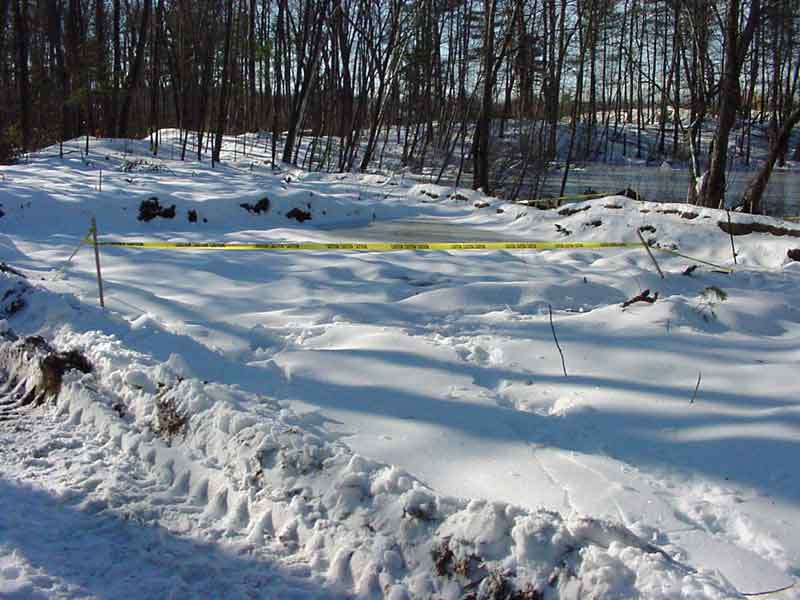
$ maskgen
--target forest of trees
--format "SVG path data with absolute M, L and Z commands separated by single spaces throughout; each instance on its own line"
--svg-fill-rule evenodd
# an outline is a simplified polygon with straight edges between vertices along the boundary
M 473 187 L 491 191 L 504 167 L 496 140 L 514 138 L 513 174 L 520 182 L 560 155 L 563 162 L 604 160 L 609 145 L 623 137 L 623 150 L 638 158 L 679 160 L 689 171 L 688 200 L 706 206 L 722 206 L 731 153 L 749 165 L 753 132 L 767 132 L 769 155 L 757 170 L 742 202 L 749 211 L 760 212 L 763 191 L 773 167 L 800 151 L 789 147 L 791 130 L 800 119 L 797 85 L 800 68 L 800 0 L 0 0 L 0 161 L 53 142 L 80 137 L 151 137 L 153 152 L 158 153 L 160 128 L 181 130 L 181 158 L 189 158 L 207 148 L 218 162 L 223 133 L 270 132 L 272 158 L 316 169 L 363 171 L 375 166 L 388 139 L 402 148 L 402 162 L 409 168 L 457 168 L 458 177 L 470 177 Z M 656 143 L 642 144 L 643 130 L 655 135 Z M 700 131 L 713 130 L 712 143 Z

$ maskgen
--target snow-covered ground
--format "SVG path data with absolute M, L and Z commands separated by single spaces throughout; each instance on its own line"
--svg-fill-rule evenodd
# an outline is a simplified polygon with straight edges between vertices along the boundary
M 482 240 L 637 241 L 637 229 L 659 245 L 718 265 L 732 265 L 731 238 L 717 226 L 729 217 L 723 212 L 612 197 L 568 205 L 571 215 L 503 203 L 472 192 L 415 183 L 398 176 L 275 172 L 260 157 L 232 158 L 221 165 L 152 159 L 141 142 L 123 157 L 118 141 L 94 141 L 90 161 L 44 153 L 0 172 L 0 260 L 28 276 L 0 273 L 4 333 L 0 415 L 0 597 L 121 597 L 654 598 L 731 598 L 790 586 L 800 575 L 800 481 L 796 466 L 799 445 L 800 265 L 787 257 L 800 238 L 757 233 L 735 237 L 738 264 L 731 275 L 673 254 L 655 253 L 667 278 L 660 279 L 643 248 L 434 252 L 219 252 L 102 248 L 106 311 L 98 308 L 93 252 L 85 247 L 62 268 L 95 215 L 101 240 L 238 241 Z M 57 401 L 20 407 L 20 392 L 42 377 L 22 337 L 40 334 L 54 349 L 82 351 L 94 369 L 88 374 L 70 371 Z M 175 217 L 137 221 L 140 203 L 155 196 L 163 208 L 175 204 Z M 621 304 L 646 289 L 659 295 L 655 303 Z M 169 416 L 187 416 L 186 426 L 167 434 Z M 303 224 L 286 216 L 293 208 L 311 215 Z M 568 375 L 553 340 L 549 306 Z M 769 598 L 799 598 L 797 586 Z M 266 197 L 270 208 L 258 213 L 253 208 Z M 765 225 L 793 227 L 764 217 Z

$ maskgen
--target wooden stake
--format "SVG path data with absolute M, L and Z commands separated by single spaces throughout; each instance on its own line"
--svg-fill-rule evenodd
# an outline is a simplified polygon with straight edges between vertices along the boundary
M 649 246 L 642 236 L 641 232 L 637 230 L 637 234 L 641 242 L 648 254 L 655 267 L 659 274 L 662 279 L 666 278 L 665 277 L 656 260 Z
M 100 304 L 103 309 L 104 307 L 104 298 L 103 289 L 98 242 L 97 237 L 97 229 L 95 216 L 91 218 L 91 231 L 96 263 L 96 270 Z

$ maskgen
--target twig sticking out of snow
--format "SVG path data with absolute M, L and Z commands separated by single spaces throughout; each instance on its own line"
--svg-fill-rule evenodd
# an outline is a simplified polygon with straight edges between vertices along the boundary
M 654 265 L 661 278 L 664 279 L 665 277 L 648 244 L 644 239 L 644 238 L 639 230 L 637 230 L 637 234 L 641 242 Z
M 791 584 L 784 587 L 762 592 L 758 592 L 746 593 L 740 592 L 741 595 L 747 597 L 756 597 L 770 595 L 779 593 L 794 588 L 797 582 Z
M 565 377 L 568 377 L 566 369 L 564 355 L 557 338 L 556 333 L 554 326 L 552 312 L 552 308 L 550 304 L 548 304 L 550 324 L 555 343 L 561 358 L 563 372 Z
M 690 404 L 693 404 L 697 396 L 701 380 L 702 373 L 700 372 L 699 371 L 697 382 L 691 399 L 690 400 Z
M 726 210 L 729 228 L 729 232 L 731 244 L 733 258 L 734 260 L 734 264 L 738 264 L 737 254 L 734 243 L 733 233 L 733 229 L 731 221 L 730 210 Z

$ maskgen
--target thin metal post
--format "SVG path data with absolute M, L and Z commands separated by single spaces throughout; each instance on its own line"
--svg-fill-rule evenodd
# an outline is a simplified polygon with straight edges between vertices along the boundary
M 95 257 L 98 288 L 99 292 L 99 299 L 101 307 L 104 308 L 104 298 L 103 289 L 98 242 L 97 237 L 97 226 L 95 217 L 91 217 L 91 231 Z

